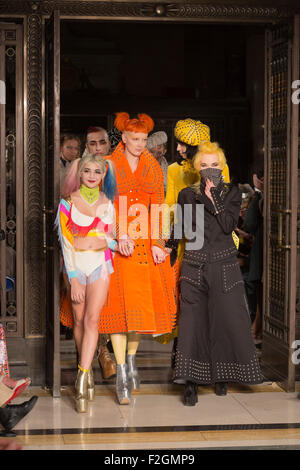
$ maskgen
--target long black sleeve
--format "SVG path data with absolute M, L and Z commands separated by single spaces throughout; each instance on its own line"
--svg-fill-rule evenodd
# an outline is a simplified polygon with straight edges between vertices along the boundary
M 237 186 L 232 186 L 231 190 L 225 199 L 223 200 L 219 191 L 215 188 L 211 188 L 211 194 L 214 201 L 214 214 L 218 222 L 225 234 L 229 234 L 236 228 L 238 221 L 240 212 L 241 202 L 241 192 Z

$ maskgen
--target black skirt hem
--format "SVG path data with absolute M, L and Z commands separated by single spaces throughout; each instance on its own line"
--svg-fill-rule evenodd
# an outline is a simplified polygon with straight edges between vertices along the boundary
M 259 381 L 246 382 L 237 380 L 234 380 L 231 378 L 207 382 L 198 381 L 191 377 L 176 377 L 172 380 L 175 384 L 184 385 L 187 381 L 195 383 L 198 385 L 213 385 L 217 383 L 229 383 L 243 385 L 258 385 L 264 382 L 263 378 Z

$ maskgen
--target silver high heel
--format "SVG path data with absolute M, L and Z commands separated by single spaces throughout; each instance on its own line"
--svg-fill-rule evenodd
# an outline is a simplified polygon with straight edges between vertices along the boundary
M 136 356 L 135 354 L 133 355 L 128 354 L 127 356 L 128 370 L 129 379 L 131 380 L 133 390 L 139 390 L 140 386 L 140 381 L 137 368 L 136 365 Z
M 92 401 L 94 400 L 95 392 L 93 370 L 91 366 L 88 372 L 87 384 L 88 400 L 88 401 Z
M 130 395 L 130 383 L 128 375 L 128 368 L 127 364 L 117 364 L 116 388 L 116 392 L 119 403 L 121 405 L 129 404 L 131 396 Z

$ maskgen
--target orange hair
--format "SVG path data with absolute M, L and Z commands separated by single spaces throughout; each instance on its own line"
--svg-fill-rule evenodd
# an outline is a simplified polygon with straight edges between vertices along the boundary
M 138 118 L 131 119 L 128 113 L 124 112 L 116 113 L 116 118 L 114 122 L 115 127 L 122 132 L 127 131 L 139 133 L 140 132 L 148 134 L 149 132 L 153 130 L 154 126 L 154 122 L 151 117 L 146 114 L 138 114 Z

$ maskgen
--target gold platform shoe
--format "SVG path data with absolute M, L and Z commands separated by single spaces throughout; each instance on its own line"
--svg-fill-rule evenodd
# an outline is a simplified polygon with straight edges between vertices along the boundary
M 75 384 L 75 396 L 76 410 L 78 413 L 82 413 L 87 412 L 88 406 L 88 371 L 78 366 L 78 371 L 77 378 Z
M 93 370 L 91 366 L 88 372 L 87 387 L 88 397 L 88 401 L 93 401 L 95 396 L 95 388 L 94 381 Z

